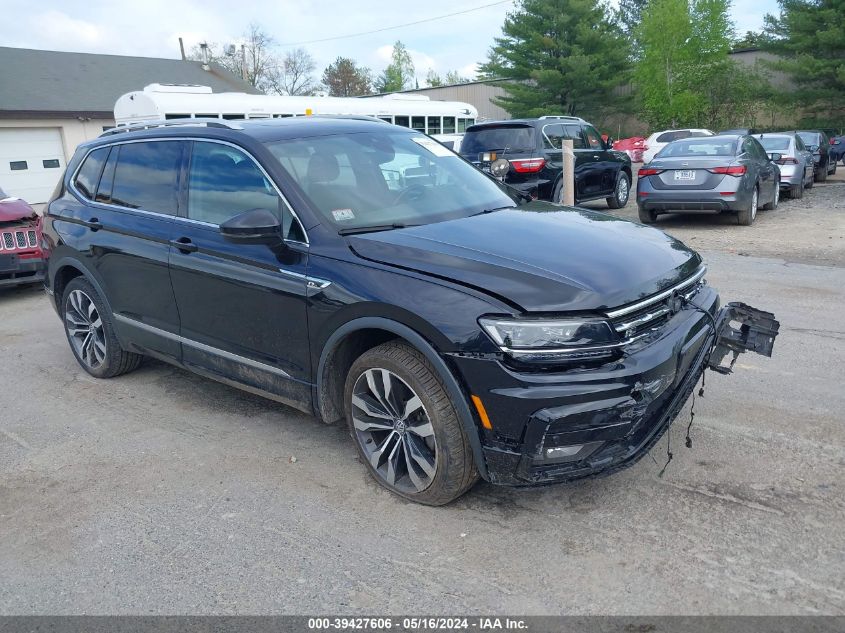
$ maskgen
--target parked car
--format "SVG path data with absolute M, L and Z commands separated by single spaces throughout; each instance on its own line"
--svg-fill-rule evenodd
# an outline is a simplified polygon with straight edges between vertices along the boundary
M 498 158 L 505 158 L 511 163 L 503 181 L 532 197 L 542 200 L 559 201 L 561 197 L 563 156 L 562 141 L 569 138 L 573 141 L 575 160 L 575 203 L 604 198 L 610 208 L 623 208 L 629 199 L 632 177 L 631 161 L 626 153 L 612 150 L 612 138 L 605 142 L 593 126 L 582 119 L 574 117 L 548 116 L 535 119 L 521 119 L 480 123 L 469 127 L 461 143 L 460 152 L 464 158 L 483 170 L 489 170 L 492 163 Z
M 463 133 L 456 133 L 454 134 L 446 134 L 430 135 L 436 140 L 454 152 L 459 153 L 462 139 L 464 135 Z
M 845 135 L 830 137 L 830 154 L 831 160 L 835 162 L 840 161 L 845 165 Z
M 795 134 L 762 134 L 757 137 L 763 147 L 769 154 L 776 153 L 780 154 L 780 159 L 776 161 L 780 169 L 780 185 L 782 190 L 786 190 L 791 198 L 803 198 L 804 188 L 811 188 L 814 183 L 814 165 L 813 154 L 808 150 L 799 136 Z
M 434 506 L 457 498 L 481 477 L 496 484 L 529 485 L 564 481 L 616 470 L 642 458 L 668 428 L 708 365 L 726 374 L 725 355 L 750 349 L 770 356 L 778 326 L 772 315 L 738 303 L 721 306 L 716 290 L 703 282 L 707 270 L 698 254 L 666 234 L 606 214 L 531 200 L 489 177 L 422 133 L 366 120 L 303 117 L 235 122 L 167 122 L 141 131 L 130 126 L 79 146 L 46 210 L 44 237 L 49 264 L 46 285 L 77 361 L 92 377 L 110 378 L 135 369 L 145 354 L 296 407 L 331 423 L 345 420 L 365 468 L 389 491 Z
M 44 277 L 44 261 L 41 247 L 41 219 L 31 206 L 22 199 L 10 196 L 0 189 L 0 289 L 25 284 L 40 283 Z
M 669 143 L 676 140 L 693 137 L 713 136 L 715 133 L 707 129 L 676 129 L 674 130 L 666 130 L 654 133 L 647 138 L 645 142 L 645 148 L 642 159 L 644 163 L 650 162 L 656 155 L 661 150 Z
M 830 156 L 830 144 L 829 139 L 825 133 L 820 131 L 806 130 L 791 132 L 798 135 L 807 147 L 813 154 L 815 167 L 814 172 L 814 176 L 815 182 L 823 182 L 827 180 L 828 175 L 836 174 L 836 162 L 832 160 Z
M 734 129 L 723 130 L 716 133 L 719 135 L 756 135 L 760 133 L 759 129 L 753 128 L 732 128 Z
M 645 223 L 654 223 L 660 213 L 675 212 L 735 212 L 741 225 L 753 224 L 760 204 L 765 209 L 775 209 L 779 203 L 780 181 L 780 169 L 774 161 L 780 160 L 780 154 L 769 155 L 755 137 L 730 135 L 683 139 L 669 143 L 653 160 L 640 169 L 637 188 L 637 200 L 640 220 Z
M 637 163 L 642 162 L 646 138 L 642 137 L 629 137 L 631 138 L 622 139 L 614 141 L 613 146 L 614 150 L 625 152 L 629 157 L 633 163 Z

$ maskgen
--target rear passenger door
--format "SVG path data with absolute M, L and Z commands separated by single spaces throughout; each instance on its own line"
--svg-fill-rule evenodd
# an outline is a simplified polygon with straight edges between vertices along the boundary
M 583 128 L 587 145 L 593 153 L 593 157 L 595 165 L 594 169 L 595 185 L 595 193 L 601 195 L 613 193 L 615 186 L 615 180 L 619 165 L 605 145 L 604 141 L 598 131 L 592 125 L 584 125 Z
M 289 206 L 257 162 L 242 149 L 231 144 L 198 139 L 193 144 L 186 174 L 186 207 L 171 249 L 171 276 L 180 316 L 184 363 L 225 381 L 233 381 L 296 405 L 310 404 L 310 361 L 306 315 L 306 271 L 308 252 L 305 235 Z M 279 238 L 260 242 L 224 237 L 218 226 L 236 215 L 257 208 L 267 209 L 278 215 L 283 225 L 283 234 Z
M 590 172 L 594 166 L 591 155 L 583 151 L 587 148 L 579 124 L 552 123 L 543 127 L 547 163 L 551 162 L 557 170 L 562 170 L 562 140 L 573 140 L 575 175 L 575 201 L 588 195 L 586 187 L 588 182 Z
M 75 211 L 58 208 L 59 213 L 72 212 L 79 223 L 79 250 L 83 251 L 105 293 L 113 313 L 116 327 L 125 341 L 147 353 L 179 359 L 181 349 L 177 340 L 179 321 L 168 270 L 169 244 L 174 228 L 174 217 L 179 213 L 179 187 L 186 142 L 173 140 L 130 141 L 92 150 L 84 160 L 70 187 L 85 203 Z

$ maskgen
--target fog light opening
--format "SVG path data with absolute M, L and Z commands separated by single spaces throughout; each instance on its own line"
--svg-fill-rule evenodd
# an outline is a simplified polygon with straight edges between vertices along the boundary
M 604 442 L 598 441 L 596 442 L 588 442 L 583 444 L 548 447 L 543 450 L 539 462 L 547 464 L 579 461 L 594 453 Z

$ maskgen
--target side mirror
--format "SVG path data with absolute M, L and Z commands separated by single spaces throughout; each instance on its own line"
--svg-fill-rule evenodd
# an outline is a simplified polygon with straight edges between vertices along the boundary
M 266 209 L 257 208 L 241 213 L 221 224 L 219 228 L 221 234 L 227 237 L 238 239 L 251 239 L 277 237 L 281 236 L 281 226 L 280 221 L 274 213 Z
M 771 162 L 775 162 L 775 163 L 779 162 L 782 158 L 782 154 L 780 153 L 769 153 L 769 158 Z

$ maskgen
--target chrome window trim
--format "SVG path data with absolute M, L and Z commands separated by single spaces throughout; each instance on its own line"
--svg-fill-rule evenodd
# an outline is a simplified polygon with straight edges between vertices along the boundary
M 132 212 L 137 212 L 165 219 L 173 219 L 212 228 L 219 228 L 218 224 L 210 223 L 185 217 L 147 210 L 128 207 L 88 199 L 77 190 L 75 183 L 78 173 L 91 152 L 101 148 L 133 143 L 150 142 L 177 141 L 210 142 L 232 147 L 244 153 L 257 166 L 290 211 L 294 219 L 299 224 L 306 241 L 284 239 L 283 241 L 307 246 L 311 246 L 303 223 L 285 196 L 257 159 L 246 149 L 234 143 L 218 139 L 211 139 L 200 137 L 174 137 L 158 137 L 138 139 L 117 139 L 113 142 L 106 143 L 89 148 L 75 169 L 69 180 L 68 189 L 76 196 L 87 203 L 103 207 Z
M 113 317 L 117 320 L 148 332 L 162 337 L 229 360 L 278 375 L 285 378 L 293 379 L 289 374 L 280 368 L 214 347 L 150 325 L 124 315 L 113 313 Z
M 613 319 L 638 311 L 659 302 L 668 297 L 674 292 L 684 289 L 694 284 L 703 278 L 707 270 L 707 266 L 702 266 L 692 276 L 672 287 L 658 293 L 638 302 L 622 308 L 610 311 L 604 313 L 608 318 Z

